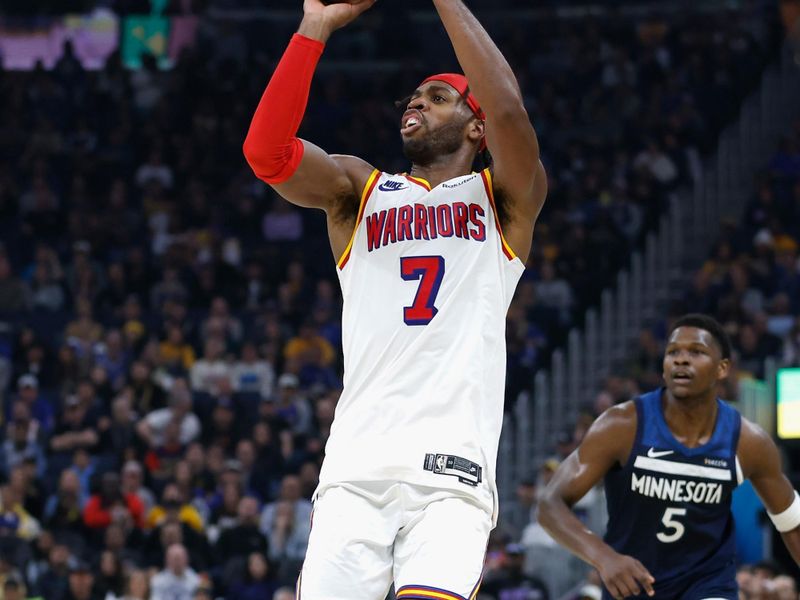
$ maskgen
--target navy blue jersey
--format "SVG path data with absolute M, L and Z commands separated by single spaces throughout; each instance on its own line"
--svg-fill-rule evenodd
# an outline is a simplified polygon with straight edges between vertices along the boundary
M 741 422 L 739 413 L 719 399 L 716 423 L 709 442 L 697 448 L 688 448 L 679 443 L 668 428 L 661 407 L 662 389 L 636 397 L 637 421 L 636 438 L 627 463 L 608 472 L 605 481 L 609 519 L 605 541 L 618 552 L 638 558 L 655 578 L 655 598 L 663 599 L 701 600 L 705 598 L 736 598 L 734 522 L 730 508 L 732 492 L 738 484 L 736 454 Z

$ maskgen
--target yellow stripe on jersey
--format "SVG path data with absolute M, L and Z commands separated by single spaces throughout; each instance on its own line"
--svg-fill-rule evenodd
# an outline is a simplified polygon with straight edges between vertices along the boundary
M 377 168 L 370 175 L 362 191 L 359 208 L 355 225 L 350 239 L 348 244 L 337 263 L 337 267 L 341 270 L 348 261 L 354 241 L 358 227 L 363 217 L 367 201 L 381 173 Z
M 494 214 L 496 226 L 500 236 L 502 245 L 506 255 L 507 255 L 510 261 L 517 257 L 517 256 L 508 244 L 503 234 L 493 192 L 493 185 L 492 176 L 488 167 L 481 174 L 484 180 L 485 186 Z
M 431 191 L 432 187 L 428 181 L 422 178 L 412 176 L 407 174 L 403 174 L 407 179 L 424 187 L 427 191 Z

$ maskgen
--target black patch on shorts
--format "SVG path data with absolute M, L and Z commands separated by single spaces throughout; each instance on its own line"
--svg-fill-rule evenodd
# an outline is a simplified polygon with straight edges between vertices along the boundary
M 425 455 L 424 470 L 439 474 L 457 477 L 459 482 L 475 487 L 482 481 L 482 467 L 476 463 L 464 458 L 451 455 L 429 453 Z

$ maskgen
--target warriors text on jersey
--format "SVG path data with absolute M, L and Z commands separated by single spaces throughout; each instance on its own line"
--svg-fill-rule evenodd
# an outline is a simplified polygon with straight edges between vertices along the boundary
M 350 244 L 337 265 L 344 300 L 343 321 L 344 389 L 337 407 L 320 479 L 321 488 L 332 484 L 365 481 L 400 481 L 467 493 L 493 509 L 495 464 L 502 420 L 506 360 L 505 315 L 524 266 L 503 240 L 494 205 L 489 170 L 448 180 L 432 189 L 424 180 L 374 171 L 363 192 L 357 223 Z
M 739 413 L 722 401 L 717 399 L 717 418 L 712 436 L 706 444 L 690 449 L 679 443 L 668 428 L 661 406 L 662 393 L 660 389 L 636 398 L 637 430 L 635 441 L 627 464 L 609 472 L 605 480 L 609 517 L 606 540 L 616 551 L 638 558 L 655 578 L 655 597 L 664 599 L 735 598 L 735 546 L 733 518 L 730 507 L 732 493 L 742 479 L 736 456 L 741 420 Z

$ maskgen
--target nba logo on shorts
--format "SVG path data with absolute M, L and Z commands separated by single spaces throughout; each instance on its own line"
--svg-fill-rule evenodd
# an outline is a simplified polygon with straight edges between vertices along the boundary
M 441 473 L 445 471 L 446 465 L 446 457 L 443 455 L 437 455 L 436 459 L 436 463 L 434 471 L 436 473 Z

